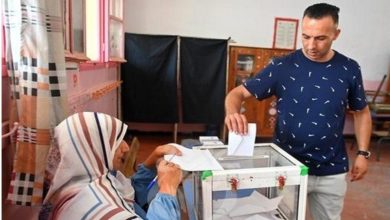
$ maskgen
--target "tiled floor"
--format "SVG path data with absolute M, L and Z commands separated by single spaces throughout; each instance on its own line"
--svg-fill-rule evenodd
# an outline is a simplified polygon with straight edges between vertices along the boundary
M 375 147 L 370 148 L 373 152 L 373 156 L 370 160 L 368 172 L 363 180 L 355 182 L 348 182 L 348 188 L 341 220 L 362 220 L 366 219 L 371 220 L 385 220 L 390 219 L 390 191 L 388 187 L 390 184 L 390 144 L 389 143 L 382 145 L 380 161 L 376 161 Z M 173 138 L 171 134 L 150 133 L 139 133 L 135 134 L 139 139 L 141 144 L 138 158 L 137 159 L 138 162 L 143 161 L 156 146 L 172 142 Z M 351 141 L 347 139 L 347 145 L 351 164 L 355 156 L 356 148 L 352 149 L 350 147 Z M 179 137 L 179 144 L 180 142 L 180 135 Z

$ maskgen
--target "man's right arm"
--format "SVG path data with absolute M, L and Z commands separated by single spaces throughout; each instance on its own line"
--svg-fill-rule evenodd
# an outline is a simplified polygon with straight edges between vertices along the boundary
M 228 130 L 242 135 L 246 135 L 248 131 L 247 129 L 248 127 L 247 119 L 246 119 L 245 115 L 241 114 L 241 105 L 243 101 L 247 98 L 251 97 L 253 95 L 242 85 L 240 85 L 229 92 L 225 99 L 225 123 L 228 128 Z

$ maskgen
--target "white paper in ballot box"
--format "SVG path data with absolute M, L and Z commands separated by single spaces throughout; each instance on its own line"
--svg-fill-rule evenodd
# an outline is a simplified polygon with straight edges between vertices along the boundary
M 247 135 L 240 135 L 233 132 L 229 132 L 228 143 L 228 155 L 231 156 L 253 156 L 254 147 L 256 135 L 256 124 L 254 123 L 249 123 L 248 126 L 248 131 Z
M 283 197 L 281 196 L 270 199 L 261 194 L 254 190 L 249 196 L 240 198 L 231 198 L 215 200 L 213 202 L 213 209 L 214 207 L 213 215 L 217 218 L 221 217 L 221 219 L 262 219 L 277 209 L 279 204 Z

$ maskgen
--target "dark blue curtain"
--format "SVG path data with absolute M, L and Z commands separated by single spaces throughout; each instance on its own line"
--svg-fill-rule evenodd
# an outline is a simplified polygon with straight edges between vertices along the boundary
M 227 50 L 227 40 L 219 40 L 182 37 L 181 36 L 180 49 L 180 65 L 183 118 L 183 123 L 195 123 L 218 124 L 222 123 L 224 118 L 224 103 L 226 80 Z
M 122 109 L 124 121 L 139 122 L 168 123 L 173 123 L 178 122 L 177 87 L 176 77 L 177 71 L 177 36 L 159 36 L 125 33 L 125 58 L 127 62 L 121 65 L 121 77 L 123 81 L 122 88 Z

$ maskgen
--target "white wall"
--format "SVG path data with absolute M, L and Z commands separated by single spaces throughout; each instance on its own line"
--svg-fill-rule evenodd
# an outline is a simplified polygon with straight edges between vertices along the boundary
M 272 47 L 274 24 L 274 17 L 281 17 L 301 19 L 304 9 L 318 1 L 295 0 L 193 0 L 124 0 L 124 28 L 125 32 L 145 34 L 161 34 L 213 38 L 231 38 L 241 45 L 264 47 Z M 340 21 L 341 35 L 334 45 L 335 49 L 354 59 L 360 63 L 364 79 L 369 85 L 378 81 L 386 74 L 390 65 L 390 25 L 386 22 L 389 20 L 390 0 L 362 0 L 358 1 L 352 0 L 337 0 L 325 1 L 337 5 L 340 9 Z M 300 33 L 299 31 L 297 48 L 300 48 Z

